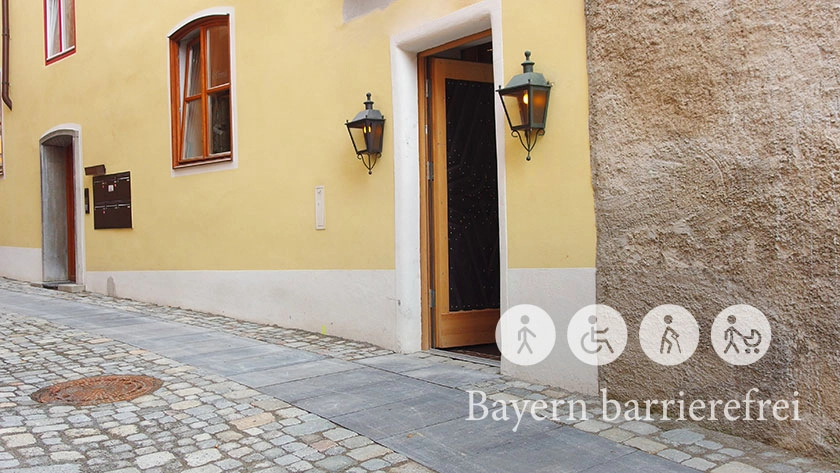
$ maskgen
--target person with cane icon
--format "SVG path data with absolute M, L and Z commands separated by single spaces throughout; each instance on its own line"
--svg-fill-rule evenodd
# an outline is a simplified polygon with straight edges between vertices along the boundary
M 666 325 L 666 328 L 661 338 L 660 353 L 665 354 L 670 354 L 675 343 L 679 353 L 683 353 L 682 352 L 678 339 L 680 335 L 672 328 L 671 324 L 674 318 L 670 315 L 666 315 L 663 319 Z M 667 344 L 667 352 L 665 351 Z

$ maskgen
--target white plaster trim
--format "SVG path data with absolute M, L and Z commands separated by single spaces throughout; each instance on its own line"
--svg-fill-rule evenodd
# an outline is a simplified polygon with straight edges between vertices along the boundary
M 243 270 L 229 271 L 198 270 L 194 271 L 90 271 L 86 282 L 89 291 L 234 317 L 239 319 L 319 332 L 325 327 L 327 334 L 371 343 L 390 349 L 396 348 L 394 334 L 395 306 L 393 298 L 394 290 L 394 270 Z
M 42 272 L 42 254 L 40 248 L 32 248 L 0 246 L 0 276 L 7 277 L 13 279 L 32 282 L 40 281 L 43 279 Z
M 85 285 L 86 256 L 84 206 L 84 168 L 82 150 L 82 128 L 80 124 L 72 123 L 64 123 L 51 128 L 39 138 L 39 153 L 43 161 L 43 155 L 40 148 L 47 141 L 57 136 L 70 136 L 72 140 L 73 154 L 73 162 L 74 200 L 75 204 L 74 213 L 76 248 L 75 252 L 76 266 L 76 283 Z M 43 239 L 43 220 L 41 233 Z M 40 275 L 43 277 L 43 267 Z M 42 160 L 41 167 L 45 166 Z
M 55 126 L 46 131 L 44 134 L 42 134 L 39 140 L 39 144 L 42 144 L 52 138 L 57 136 L 68 135 L 73 135 L 73 133 L 80 136 L 81 130 L 81 125 L 74 123 L 64 123 Z
M 176 177 L 237 169 L 239 160 L 238 143 L 238 117 L 237 94 L 236 45 L 236 35 L 234 7 L 215 7 L 200 11 L 184 19 L 167 34 L 165 51 L 167 51 L 167 82 L 171 76 L 171 63 L 168 59 L 169 51 L 169 37 L 188 24 L 196 20 L 207 17 L 225 15 L 229 17 L 230 42 L 231 108 L 232 159 L 228 161 L 223 161 L 176 168 L 172 168 L 172 159 L 166 160 L 170 170 L 171 177 Z M 172 139 L 170 132 L 170 141 L 169 154 L 171 159 Z M 171 87 L 169 87 L 170 101 L 172 101 L 171 92 Z M 170 113 L 170 130 L 172 126 Z
M 486 0 L 394 35 L 390 39 L 393 108 L 395 195 L 395 255 L 397 310 L 396 329 L 397 345 L 400 351 L 411 352 L 421 349 L 422 328 L 421 321 L 420 234 L 419 169 L 420 165 L 418 115 L 417 53 L 484 30 L 492 29 L 494 50 L 502 52 L 501 25 L 501 0 Z M 501 105 L 496 103 L 497 152 L 499 179 L 501 286 L 502 305 L 507 303 L 507 249 L 505 180 L 504 125 Z M 502 54 L 494 54 L 494 77 L 499 81 L 503 72 Z
M 510 305 L 529 304 L 539 306 L 548 312 L 554 322 L 556 331 L 556 341 L 554 349 L 545 360 L 535 365 L 526 367 L 515 365 L 502 358 L 502 373 L 508 375 L 540 384 L 545 384 L 576 392 L 588 394 L 597 394 L 598 384 L 598 368 L 579 361 L 570 350 L 567 340 L 567 328 L 572 316 L 580 309 L 596 302 L 596 268 L 549 268 L 545 269 L 509 269 L 509 301 Z

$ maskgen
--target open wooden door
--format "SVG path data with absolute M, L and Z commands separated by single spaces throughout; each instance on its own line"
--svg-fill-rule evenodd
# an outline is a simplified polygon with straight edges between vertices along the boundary
M 497 163 L 496 155 L 493 76 L 491 64 L 435 58 L 429 58 L 429 73 L 431 89 L 429 127 L 432 170 L 430 225 L 432 256 L 431 268 L 434 297 L 432 313 L 434 347 L 445 348 L 495 343 L 495 327 L 499 319 L 500 271 Z

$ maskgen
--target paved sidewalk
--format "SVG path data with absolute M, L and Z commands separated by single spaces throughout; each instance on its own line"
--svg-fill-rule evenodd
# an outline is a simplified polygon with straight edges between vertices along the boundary
M 425 472 L 430 470 L 461 472 L 676 472 L 831 471 L 829 466 L 751 442 L 706 431 L 641 423 L 609 424 L 592 419 L 570 426 L 524 417 L 516 433 L 511 422 L 465 421 L 469 404 L 466 389 L 481 389 L 495 399 L 567 398 L 570 394 L 502 377 L 495 368 L 423 354 L 398 355 L 367 344 L 154 305 L 90 295 L 62 294 L 0 279 L 0 329 L 5 335 L 0 345 L 0 469 L 54 473 L 84 471 L 163 472 L 278 471 Z M 133 401 L 87 407 L 39 405 L 28 397 L 37 389 L 57 382 L 100 374 L 147 374 L 164 380 L 161 390 Z

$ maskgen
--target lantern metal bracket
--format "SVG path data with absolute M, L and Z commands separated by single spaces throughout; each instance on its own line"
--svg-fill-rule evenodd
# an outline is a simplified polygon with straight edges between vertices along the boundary
M 511 136 L 519 138 L 520 142 L 527 152 L 526 161 L 530 161 L 531 159 L 530 153 L 536 145 L 538 138 L 546 133 L 544 129 L 524 129 L 524 134 L 519 132 L 521 130 L 515 130 L 511 132 Z
M 359 159 L 363 164 L 368 171 L 371 176 L 373 167 L 375 166 L 378 160 L 382 153 L 374 153 L 370 154 L 366 153 L 362 153 L 357 155 L 357 159 Z

